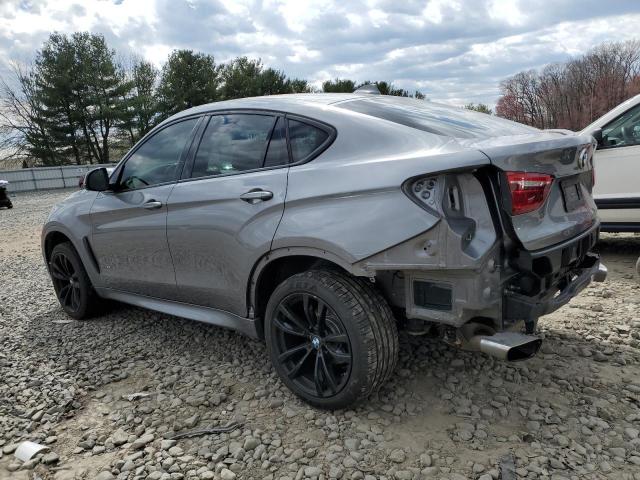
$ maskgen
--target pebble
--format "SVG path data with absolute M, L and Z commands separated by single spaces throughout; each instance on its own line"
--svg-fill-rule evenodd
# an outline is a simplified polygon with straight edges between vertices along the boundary
M 396 449 L 391 452 L 389 456 L 390 460 L 396 463 L 401 463 L 405 461 L 406 457 L 404 450 L 400 449 Z
M 220 473 L 220 476 L 222 480 L 233 480 L 236 478 L 236 474 L 232 471 L 226 468 L 223 468 Z

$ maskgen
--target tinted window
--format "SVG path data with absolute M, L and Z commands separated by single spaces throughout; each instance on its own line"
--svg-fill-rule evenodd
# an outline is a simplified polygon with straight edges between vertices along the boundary
M 284 118 L 278 118 L 272 134 L 264 164 L 265 168 L 266 167 L 288 164 L 288 155 L 284 122 Z
M 155 134 L 136 150 L 126 162 L 122 171 L 120 185 L 126 189 L 135 189 L 167 182 L 175 181 L 178 174 L 177 169 L 183 149 L 198 119 L 191 119 L 167 127 Z
M 210 120 L 200 144 L 195 160 L 192 177 L 201 177 L 250 170 L 262 167 L 269 139 L 275 120 L 274 116 L 244 114 L 214 115 Z
M 435 134 L 445 136 L 461 138 L 479 138 L 532 133 L 538 132 L 537 129 L 491 115 L 475 112 L 460 108 L 435 103 L 428 101 L 397 97 L 383 96 L 376 96 L 376 98 L 355 100 L 338 104 L 336 106 Z
M 308 156 L 326 141 L 329 135 L 325 131 L 311 125 L 293 120 L 289 120 L 289 135 L 293 160 L 295 162 L 302 160 Z
M 627 111 L 604 127 L 602 131 L 603 135 L 603 146 L 610 147 L 619 147 L 640 144 L 640 104 Z

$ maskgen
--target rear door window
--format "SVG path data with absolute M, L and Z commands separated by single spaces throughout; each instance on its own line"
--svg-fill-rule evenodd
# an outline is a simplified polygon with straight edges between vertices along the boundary
M 326 131 L 306 123 L 290 119 L 288 120 L 289 130 L 289 137 L 293 162 L 298 162 L 304 160 L 309 157 L 325 143 L 330 136 Z
M 263 168 L 270 137 L 276 120 L 276 116 L 251 114 L 225 114 L 212 116 L 201 140 L 194 162 L 192 178 L 235 173 Z

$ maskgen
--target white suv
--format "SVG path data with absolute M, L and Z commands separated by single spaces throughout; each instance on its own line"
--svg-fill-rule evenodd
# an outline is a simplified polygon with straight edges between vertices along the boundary
M 588 126 L 581 132 L 593 135 L 599 143 L 595 156 L 595 173 L 596 179 L 593 193 L 602 223 L 601 230 L 612 232 L 640 232 L 640 94 L 621 104 Z

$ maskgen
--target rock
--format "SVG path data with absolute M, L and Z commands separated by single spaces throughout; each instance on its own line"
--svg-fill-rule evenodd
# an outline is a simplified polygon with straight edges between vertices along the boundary
M 186 428 L 194 428 L 198 423 L 200 419 L 200 415 L 196 414 L 191 417 L 188 418 L 183 422 Z
M 54 452 L 50 452 L 43 455 L 42 459 L 42 463 L 47 465 L 51 464 L 56 463 L 59 461 L 59 455 Z
M 566 436 L 559 434 L 554 437 L 554 438 L 557 444 L 562 447 L 565 447 L 569 445 L 569 440 Z
M 101 471 L 95 478 L 95 480 L 114 480 L 115 478 L 113 474 L 109 471 Z
M 149 443 L 151 443 L 154 439 L 155 438 L 153 434 L 145 434 L 138 438 L 131 444 L 131 448 L 135 450 L 143 448 Z
M 407 470 L 399 470 L 395 472 L 394 476 L 396 480 L 412 480 L 413 476 L 411 471 Z
M 423 467 L 431 467 L 432 465 L 432 456 L 427 453 L 422 453 L 419 458 L 420 464 Z
M 169 449 L 177 444 L 177 441 L 175 440 L 170 440 L 166 439 L 161 441 L 161 449 L 164 450 L 169 450 Z
M 253 437 L 247 437 L 244 442 L 243 447 L 245 451 L 249 451 L 253 450 L 261 444 L 260 440 L 257 439 Z
M 235 480 L 236 476 L 236 474 L 232 471 L 226 468 L 223 468 L 220 473 L 220 476 L 222 480 Z
M 348 438 L 344 440 L 344 444 L 347 449 L 350 450 L 356 450 L 360 447 L 360 443 L 361 443 L 360 439 L 354 438 Z
M 318 467 L 313 466 L 309 466 L 304 469 L 304 475 L 307 477 L 315 477 L 319 476 L 322 472 L 322 470 Z
M 184 451 L 181 447 L 177 446 L 174 446 L 168 449 L 168 454 L 173 457 L 179 457 L 184 455 Z
M 81 478 L 80 474 L 77 476 L 75 471 L 69 470 L 63 470 L 56 472 L 53 477 L 53 480 L 74 480 L 77 478 Z
M 332 465 L 329 470 L 329 477 L 333 479 L 341 479 L 343 475 L 343 470 L 339 467 Z
M 129 435 L 123 430 L 121 429 L 117 429 L 111 436 L 112 441 L 115 446 L 119 446 L 124 444 L 127 443 Z
M 391 452 L 389 456 L 389 459 L 393 462 L 397 463 L 401 463 L 405 461 L 406 455 L 403 449 L 396 449 Z

